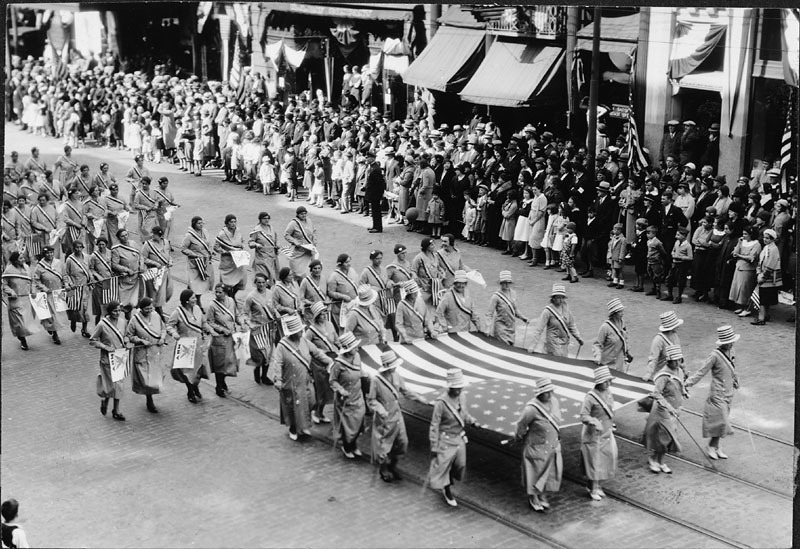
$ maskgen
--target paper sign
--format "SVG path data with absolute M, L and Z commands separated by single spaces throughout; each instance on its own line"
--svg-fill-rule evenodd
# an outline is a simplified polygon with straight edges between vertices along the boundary
M 93 234 L 94 238 L 99 238 L 102 234 L 105 227 L 105 219 L 94 219 L 93 222 Z
M 122 211 L 117 214 L 119 228 L 124 228 L 130 215 L 130 212 L 126 211 Z
M 51 231 L 49 235 L 49 242 L 50 246 L 54 246 L 56 243 L 66 231 L 65 227 Z
M 63 203 L 59 203 L 56 207 L 56 210 L 58 215 L 62 215 L 64 211 L 66 208 L 66 204 L 65 202 L 61 202 Z
M 239 361 L 240 366 L 244 365 L 248 359 L 250 359 L 249 341 L 250 337 L 250 331 L 246 331 L 244 332 L 234 332 L 232 335 L 234 346 L 235 355 Z
M 46 293 L 42 292 L 29 296 L 30 302 L 36 316 L 39 320 L 46 320 L 52 318 L 52 314 L 48 306 Z
M 164 219 L 169 220 L 171 219 L 173 213 L 177 208 L 177 206 L 171 205 L 170 205 L 166 207 L 166 210 L 164 214 Z
M 197 344 L 197 337 L 182 337 L 176 343 L 172 369 L 193 369 L 195 365 L 195 355 Z
M 356 299 L 346 303 L 342 302 L 341 307 L 339 321 L 339 326 L 343 328 L 347 323 L 347 318 L 349 314 L 356 306 Z
M 109 354 L 111 378 L 112 382 L 117 382 L 121 381 L 126 377 L 129 355 L 129 351 L 126 349 L 118 349 Z
M 249 252 L 242 250 L 235 250 L 230 252 L 234 263 L 237 268 L 242 267 L 249 265 L 250 261 L 250 256 Z
M 479 285 L 483 288 L 486 288 L 486 283 L 481 273 L 475 270 L 471 270 L 473 271 L 468 271 L 466 275 L 468 280 L 475 283 Z
M 53 297 L 55 312 L 65 312 L 69 310 L 69 308 L 66 299 L 67 290 L 59 289 L 53 291 Z

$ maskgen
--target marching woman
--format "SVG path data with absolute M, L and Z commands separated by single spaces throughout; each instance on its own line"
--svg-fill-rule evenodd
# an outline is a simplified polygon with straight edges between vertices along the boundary
M 406 398 L 427 404 L 424 398 L 407 388 L 401 376 L 396 372 L 396 368 L 403 363 L 392 349 L 381 354 L 381 366 L 371 382 L 366 404 L 374 413 L 372 437 L 372 455 L 378 459 L 380 478 L 387 483 L 396 480 L 401 480 L 401 476 L 396 467 L 399 457 L 407 452 L 408 442 L 404 419 L 399 403 L 400 395 Z
M 244 250 L 244 240 L 242 234 L 237 227 L 237 217 L 233 214 L 227 214 L 225 218 L 225 224 L 216 237 L 213 250 L 220 256 L 219 269 L 221 282 L 226 288 L 226 293 L 234 299 L 237 291 L 244 289 L 247 277 L 244 265 L 237 267 L 230 252 Z
M 199 216 L 194 216 L 191 221 L 190 226 L 183 240 L 181 252 L 188 257 L 188 286 L 195 294 L 198 306 L 202 307 L 200 299 L 202 294 L 212 289 L 215 278 L 214 268 L 211 262 L 213 253 L 208 235 L 204 228 L 204 220 Z
M 109 164 L 103 161 L 99 166 L 99 171 L 92 180 L 92 187 L 98 187 L 101 193 L 107 190 L 111 184 L 116 182 L 115 176 L 109 174 Z
M 172 193 L 168 189 L 169 181 L 167 177 L 163 176 L 158 179 L 158 187 L 153 189 L 155 197 L 157 201 L 156 218 L 157 225 L 161 227 L 166 238 L 170 237 L 172 222 L 172 211 L 179 206 L 175 201 Z
M 82 203 L 82 211 L 87 231 L 86 237 L 87 253 L 91 254 L 94 251 L 96 238 L 95 233 L 99 236 L 106 234 L 106 220 L 108 213 L 104 206 L 101 203 L 100 198 L 101 188 L 93 185 L 88 196 Z M 99 226 L 99 230 L 96 229 L 96 221 Z
M 438 257 L 434 251 L 434 241 L 428 237 L 424 237 L 421 242 L 421 250 L 414 258 L 411 265 L 413 274 L 416 278 L 421 292 L 422 297 L 426 303 L 431 302 L 435 308 L 439 302 L 439 293 L 441 282 L 439 278 L 438 263 Z
M 81 335 L 86 338 L 90 337 L 87 328 L 89 317 L 88 308 L 90 284 L 93 279 L 89 269 L 88 258 L 84 253 L 84 242 L 76 241 L 73 245 L 73 252 L 65 259 L 64 280 L 69 297 L 67 301 L 70 307 L 67 312 L 72 333 L 76 331 L 77 323 L 81 322 Z
M 511 288 L 513 280 L 510 270 L 500 271 L 499 278 L 500 289 L 492 295 L 487 314 L 490 331 L 489 335 L 506 343 L 513 346 L 516 333 L 516 319 L 520 319 L 527 324 L 529 320 L 524 316 L 520 314 L 517 307 L 516 294 Z
M 105 209 L 107 213 L 106 222 L 106 230 L 105 234 L 108 241 L 109 246 L 116 242 L 116 235 L 119 230 L 125 228 L 125 222 L 121 222 L 123 217 L 127 221 L 127 216 L 130 211 L 129 207 L 124 198 L 119 196 L 119 187 L 117 183 L 112 183 L 109 187 L 109 194 L 101 198 L 99 202 Z
M 153 300 L 155 309 L 162 318 L 166 318 L 162 307 L 172 298 L 173 289 L 170 272 L 172 261 L 170 254 L 171 248 L 169 241 L 163 238 L 163 229 L 157 225 L 152 228 L 152 236 L 142 245 L 141 256 L 144 266 L 149 269 L 162 269 L 161 282 L 156 288 L 157 277 L 146 280 L 144 287 L 144 293 Z
M 563 465 L 560 441 L 560 425 L 562 421 L 560 405 L 553 393 L 554 387 L 549 378 L 537 379 L 534 394 L 535 398 L 527 403 L 517 424 L 515 439 L 518 441 L 525 440 L 522 464 L 523 480 L 528 496 L 528 503 L 536 511 L 540 512 L 550 507 L 545 491 L 555 492 L 559 490 L 563 471 Z
M 272 290 L 272 302 L 273 306 L 280 316 L 282 316 L 301 313 L 301 301 L 298 296 L 299 294 L 299 287 L 295 281 L 291 269 L 287 267 L 282 267 L 278 273 L 278 280 Z
M 155 310 L 152 299 L 144 296 L 138 303 L 138 311 L 133 313 L 125 331 L 125 335 L 128 341 L 133 344 L 132 358 L 133 364 L 131 370 L 133 393 L 145 395 L 147 410 L 152 413 L 158 413 L 153 400 L 153 395 L 160 393 L 163 387 L 164 374 L 162 367 L 160 348 L 166 345 L 166 328 L 163 320 L 159 314 L 153 314 Z
M 398 332 L 400 342 L 404 344 L 408 344 L 414 341 L 428 337 L 433 337 L 433 328 L 429 312 L 427 307 L 420 297 L 419 287 L 414 279 L 404 282 L 403 288 L 405 293 L 404 299 L 398 304 L 396 316 L 396 328 Z
M 229 376 L 236 377 L 238 372 L 238 362 L 235 352 L 234 344 L 232 335 L 234 331 L 241 331 L 240 325 L 241 321 L 236 301 L 230 297 L 226 296 L 223 285 L 219 282 L 215 287 L 215 298 L 209 305 L 205 322 L 211 331 L 211 343 L 208 353 L 210 369 L 215 374 L 216 390 L 216 395 L 224 399 L 229 390 L 225 378 Z
M 272 300 L 270 294 L 267 290 L 267 275 L 263 273 L 256 273 L 254 277 L 254 289 L 250 291 L 244 302 L 245 311 L 247 318 L 247 324 L 252 333 L 249 342 L 251 361 L 254 365 L 254 379 L 257 384 L 273 385 L 267 374 L 272 350 L 274 346 L 275 336 L 277 332 L 277 320 L 279 316 L 272 306 Z
M 468 331 L 473 324 L 480 331 L 479 319 L 474 311 L 474 304 L 472 298 L 466 294 L 466 288 L 468 281 L 465 270 L 457 270 L 451 288 L 443 294 L 442 298 L 436 310 L 436 316 L 440 330 L 450 333 Z
M 430 487 L 436 490 L 441 490 L 448 505 L 455 507 L 457 503 L 450 488 L 456 480 L 460 481 L 464 479 L 466 468 L 466 447 L 467 439 L 465 429 L 467 425 L 475 425 L 475 419 L 468 413 L 462 390 L 466 385 L 462 371 L 457 368 L 447 370 L 446 377 L 447 391 L 439 396 L 435 401 L 429 429 L 429 435 L 432 457 L 429 473 Z
M 720 439 L 733 434 L 729 418 L 730 406 L 736 390 L 740 387 L 735 368 L 733 345 L 740 338 L 740 334 L 735 334 L 731 326 L 717 327 L 718 339 L 716 343 L 717 347 L 706 359 L 702 367 L 686 381 L 685 386 L 687 390 L 694 385 L 710 371 L 712 376 L 709 392 L 705 405 L 702 424 L 702 437 L 710 438 L 707 453 L 711 459 L 727 459 L 727 455 L 720 450 Z
M 358 287 L 358 297 L 356 301 L 356 307 L 349 312 L 345 328 L 361 340 L 363 345 L 381 344 L 386 343 L 383 326 L 380 316 L 374 306 L 374 304 L 378 296 L 377 292 L 368 285 L 365 284 Z
M 43 257 L 34 267 L 31 284 L 31 293 L 43 292 L 47 293 L 47 305 L 50 309 L 51 317 L 47 319 L 40 319 L 42 326 L 52 337 L 53 343 L 57 345 L 62 344 L 57 331 L 63 327 L 64 314 L 55 310 L 54 290 L 60 290 L 64 288 L 63 265 L 59 260 L 54 258 L 54 248 L 46 245 L 43 249 Z
M 679 345 L 670 345 L 666 351 L 667 360 L 665 368 L 657 373 L 654 379 L 655 386 L 652 394 L 653 400 L 652 407 L 646 423 L 644 434 L 644 444 L 647 450 L 652 454 L 648 462 L 650 470 L 654 473 L 672 473 L 672 471 L 663 461 L 664 456 L 667 452 L 678 453 L 681 449 L 677 436 L 677 418 L 686 394 L 684 387 L 684 382 L 686 375 L 682 367 L 683 354 Z
M 586 395 L 580 413 L 580 419 L 583 424 L 581 435 L 581 442 L 582 468 L 590 482 L 590 498 L 598 502 L 604 495 L 600 482 L 614 477 L 617 465 L 617 445 L 613 432 L 613 413 L 614 403 L 610 388 L 613 378 L 608 367 L 598 366 L 594 371 L 594 379 L 595 387 Z
M 361 341 L 350 332 L 344 331 L 340 339 L 341 349 L 330 368 L 329 385 L 335 394 L 334 403 L 334 445 L 340 438 L 342 442 L 342 452 L 346 458 L 351 459 L 363 455 L 357 446 L 357 440 L 364 427 L 364 420 L 366 413 L 366 406 L 362 388 L 362 380 L 368 376 L 362 368 L 358 352 Z
M 445 289 L 450 288 L 453 283 L 456 271 L 460 270 L 465 271 L 469 270 L 464 264 L 461 257 L 461 253 L 454 246 L 455 237 L 449 233 L 441 236 L 441 247 L 436 253 L 438 270 L 439 274 L 442 278 L 442 284 Z
M 403 299 L 402 290 L 404 283 L 413 279 L 412 268 L 410 262 L 406 259 L 407 253 L 406 245 L 398 244 L 394 246 L 394 252 L 396 256 L 396 261 L 387 265 L 386 270 L 387 277 L 392 289 L 393 295 L 392 295 L 395 305 L 394 312 L 387 317 L 387 324 L 393 333 L 393 337 L 395 341 L 400 341 L 400 337 L 396 327 L 396 312 L 397 306 Z
M 156 213 L 158 205 L 157 196 L 150 190 L 151 181 L 149 177 L 143 177 L 131 203 L 132 207 L 138 212 L 139 235 L 141 240 L 149 239 L 153 227 L 158 226 L 158 222 Z
M 331 311 L 332 321 L 339 331 L 344 330 L 344 324 L 340 318 L 341 311 L 344 303 L 349 303 L 357 297 L 358 293 L 358 287 L 357 283 L 358 275 L 351 266 L 351 257 L 347 254 L 340 254 L 337 258 L 337 267 L 329 276 L 326 285 L 326 290 L 327 296 L 331 301 Z
M 27 294 L 30 292 L 31 282 L 28 269 L 21 259 L 20 252 L 15 251 L 10 254 L 8 262 L 2 274 L 2 294 L 4 303 L 7 307 L 9 326 L 13 335 L 20 341 L 20 348 L 28 351 L 27 337 L 33 333 L 30 328 L 32 324 L 33 316 Z
M 328 309 L 322 301 L 317 301 L 311 305 L 310 312 L 311 321 L 308 325 L 308 329 L 305 333 L 305 337 L 325 353 L 329 358 L 336 359 L 340 339 L 333 325 L 328 318 Z M 311 414 L 312 421 L 316 424 L 331 422 L 324 415 L 324 405 L 331 403 L 333 398 L 329 381 L 329 373 L 326 364 L 312 358 L 312 372 L 316 401 Z
M 167 333 L 177 341 L 182 338 L 191 337 L 197 339 L 193 361 L 193 369 L 185 369 L 171 368 L 170 372 L 173 379 L 187 386 L 187 397 L 190 403 L 197 403 L 198 399 L 202 399 L 199 389 L 200 379 L 208 379 L 208 370 L 203 361 L 203 351 L 205 335 L 211 332 L 206 323 L 202 312 L 197 305 L 197 301 L 191 289 L 184 289 L 180 295 L 180 304 L 170 316 L 167 322 Z
M 359 281 L 361 285 L 365 284 L 370 286 L 377 292 L 379 297 L 382 295 L 387 298 L 391 295 L 393 304 L 392 284 L 381 266 L 383 258 L 383 252 L 379 250 L 372 250 L 369 255 L 371 265 L 365 268 L 362 272 Z M 386 323 L 388 328 L 390 314 L 393 318 L 394 307 L 390 305 L 386 311 L 386 300 L 380 300 L 377 305 L 378 311 L 383 317 L 387 319 Z
M 592 346 L 594 360 L 597 364 L 618 370 L 623 371 L 623 363 L 630 363 L 633 359 L 630 353 L 627 330 L 623 318 L 624 307 L 619 298 L 614 298 L 607 303 L 608 319 L 601 325 L 596 339 Z
M 112 381 L 109 354 L 128 346 L 124 336 L 126 326 L 126 322 L 121 312 L 120 304 L 115 301 L 109 301 L 106 315 L 96 326 L 89 341 L 91 345 L 101 350 L 99 366 L 100 370 L 97 380 L 97 394 L 102 399 L 100 410 L 102 415 L 106 416 L 109 399 L 113 399 L 112 417 L 119 421 L 125 421 L 125 417 L 119 411 L 119 402 L 122 396 L 124 387 L 123 380 Z
M 49 202 L 49 195 L 45 193 L 38 194 L 37 204 L 30 210 L 30 222 L 34 238 L 38 245 L 39 250 L 43 251 L 43 247 L 55 247 L 58 239 L 51 243 L 51 233 L 57 229 L 57 223 L 58 215 L 55 205 Z M 35 260 L 32 256 L 31 261 Z
M 109 243 L 105 237 L 99 237 L 96 241 L 96 248 L 93 253 L 89 256 L 88 265 L 93 284 L 92 289 L 92 311 L 95 317 L 95 326 L 99 323 L 101 317 L 105 312 L 104 308 L 108 302 L 112 299 L 116 301 L 117 295 L 111 296 L 111 292 L 114 274 L 112 267 L 112 255 L 107 245 Z
M 322 280 L 322 263 L 318 260 L 312 260 L 309 266 L 309 276 L 304 277 L 300 283 L 299 292 L 299 296 L 303 304 L 304 311 L 308 312 L 313 304 L 319 302 L 325 302 L 327 298 L 326 292 Z
M 60 217 L 66 227 L 66 230 L 61 241 L 62 252 L 64 257 L 72 253 L 74 243 L 79 241 L 84 243 L 84 231 L 86 227 L 84 220 L 83 208 L 83 204 L 80 199 L 81 193 L 78 189 L 71 187 L 67 192 L 67 199 L 64 203 L 64 208 Z
M 121 228 L 116 235 L 119 243 L 112 247 L 111 254 L 111 264 L 114 274 L 118 275 L 119 289 L 119 300 L 128 317 L 132 308 L 137 304 L 141 296 L 141 290 L 140 277 L 142 264 L 140 252 L 130 245 L 127 230 Z
M 571 312 L 566 302 L 566 287 L 562 284 L 558 283 L 553 285 L 550 302 L 542 312 L 534 330 L 532 343 L 528 350 L 533 354 L 538 344 L 543 331 L 545 334 L 544 353 L 561 357 L 567 357 L 570 336 L 574 337 L 580 345 L 584 345 Z
M 308 217 L 307 209 L 303 206 L 299 206 L 296 210 L 296 216 L 288 224 L 284 233 L 284 237 L 288 243 L 294 247 L 289 258 L 290 262 L 290 268 L 297 279 L 302 279 L 306 274 L 310 262 L 315 259 L 317 238 L 316 230 Z
M 80 166 L 79 172 L 75 176 L 75 177 L 68 182 L 68 188 L 73 188 L 77 190 L 82 194 L 89 194 L 91 184 L 89 174 L 89 166 L 85 164 Z M 60 198 L 56 193 L 52 193 L 57 197 L 53 200 L 59 200 Z M 46 188 L 45 184 L 44 188 Z
M 146 177 L 150 178 L 150 172 L 144 165 L 144 156 L 138 153 L 134 158 L 135 164 L 126 174 L 126 181 L 131 184 L 132 188 L 131 187 L 130 199 L 131 205 L 134 201 L 134 197 L 138 189 L 141 180 Z
M 53 170 L 59 175 L 58 180 L 63 185 L 69 185 L 78 172 L 79 165 L 72 156 L 72 148 L 68 145 L 64 147 L 64 153 L 58 157 L 53 166 Z
M 311 382 L 309 375 L 312 357 L 329 366 L 333 361 L 321 350 L 308 340 L 301 337 L 304 327 L 298 314 L 282 317 L 282 329 L 284 336 L 276 346 L 271 359 L 271 377 L 280 393 L 281 413 L 281 423 L 289 426 L 289 439 L 297 441 L 300 435 L 310 435 L 310 413 L 313 402 Z
M 2 209 L 2 229 L 0 233 L 2 236 L 2 268 L 6 265 L 11 253 L 19 250 L 18 238 L 18 214 L 16 210 L 12 209 L 12 202 L 4 199 Z
M 255 273 L 264 273 L 267 277 L 269 285 L 275 284 L 280 266 L 278 258 L 279 249 L 278 244 L 278 238 L 276 233 L 270 224 L 270 215 L 266 212 L 260 212 L 258 218 L 259 223 L 251 231 L 249 235 L 248 246 L 254 249 L 255 253 L 253 263 L 253 269 Z

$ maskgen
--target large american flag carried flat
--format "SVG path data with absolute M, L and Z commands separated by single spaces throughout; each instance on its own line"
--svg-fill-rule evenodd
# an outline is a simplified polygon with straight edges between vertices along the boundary
M 432 400 L 444 389 L 447 369 L 455 367 L 462 369 L 468 385 L 464 391 L 470 412 L 482 427 L 506 435 L 514 435 L 517 420 L 524 406 L 533 396 L 533 388 L 537 379 L 544 377 L 551 379 L 562 408 L 563 427 L 580 424 L 579 413 L 586 394 L 594 387 L 593 372 L 596 365 L 593 361 L 563 358 L 539 354 L 531 354 L 522 349 L 512 347 L 478 332 L 463 332 L 439 337 L 435 340 L 421 340 L 408 345 L 394 344 L 389 345 L 404 362 L 398 369 L 408 388 Z M 616 409 L 635 403 L 651 393 L 654 384 L 612 369 L 615 378 L 612 387 Z M 366 370 L 375 373 L 380 365 L 381 352 L 377 345 L 368 345 L 361 349 L 362 364 Z

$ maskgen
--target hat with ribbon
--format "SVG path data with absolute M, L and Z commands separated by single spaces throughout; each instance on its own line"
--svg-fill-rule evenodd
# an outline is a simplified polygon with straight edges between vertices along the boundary
M 377 292 L 370 286 L 365 284 L 358 287 L 358 297 L 357 304 L 362 306 L 366 306 L 370 305 L 376 301 L 377 297 Z
M 454 274 L 454 282 L 460 282 L 467 283 L 468 281 L 467 275 L 466 271 L 462 270 L 456 270 Z
M 608 367 L 606 366 L 598 366 L 594 371 L 594 381 L 595 385 L 609 381 L 614 379 Z
M 321 301 L 317 301 L 311 305 L 310 310 L 312 318 L 315 318 L 325 311 L 327 309 L 325 304 Z
M 551 297 L 559 296 L 566 297 L 566 289 L 565 284 L 557 283 L 552 285 Z
M 681 347 L 678 345 L 668 345 L 665 350 L 665 355 L 667 360 L 680 360 L 684 358 L 683 356 Z
M 504 270 L 499 273 L 499 282 L 502 283 L 504 282 L 513 283 L 513 280 L 511 271 L 505 270 Z
M 414 293 L 419 292 L 419 286 L 415 280 L 407 280 L 403 285 L 403 289 L 407 295 Z
M 664 332 L 671 331 L 677 328 L 682 325 L 684 321 L 678 318 L 675 311 L 668 311 L 660 314 L 660 322 L 659 331 Z
M 612 298 L 607 304 L 608 314 L 610 315 L 624 310 L 624 306 L 619 298 Z
M 281 318 L 282 328 L 284 335 L 289 336 L 303 331 L 305 327 L 302 322 L 300 318 L 297 314 L 293 314 Z
M 452 368 L 447 370 L 446 375 L 446 381 L 448 389 L 453 388 L 462 388 L 467 385 L 462 370 L 458 368 Z
M 379 373 L 394 369 L 401 365 L 404 361 L 397 357 L 396 353 L 392 350 L 388 350 L 381 354 L 381 366 L 378 371 Z
M 554 387 L 551 380 L 548 378 L 541 378 L 536 380 L 536 384 L 534 390 L 534 395 L 538 396 L 541 394 L 554 391 Z
M 725 325 L 717 328 L 718 340 L 716 341 L 716 345 L 720 345 L 729 344 L 733 343 L 739 340 L 740 335 L 735 333 L 733 327 L 729 325 Z
M 610 183 L 606 181 L 602 181 L 598 184 L 597 191 L 602 192 L 606 192 L 606 193 L 610 192 Z
M 342 355 L 352 351 L 358 348 L 361 343 L 361 340 L 356 338 L 352 332 L 348 331 L 344 331 L 339 338 L 339 342 L 340 348 L 338 354 Z

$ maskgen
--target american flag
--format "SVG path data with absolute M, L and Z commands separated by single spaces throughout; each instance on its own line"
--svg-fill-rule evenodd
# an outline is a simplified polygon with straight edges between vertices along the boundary
M 264 325 L 257 329 L 252 332 L 251 336 L 256 344 L 256 347 L 261 350 L 265 350 L 271 348 L 271 342 L 270 325 Z
M 378 293 L 379 307 L 381 311 L 384 315 L 392 314 L 396 312 L 396 304 L 394 300 L 394 293 L 393 288 L 387 288 L 381 289 Z
M 792 138 L 792 105 L 791 94 L 789 103 L 788 101 L 787 113 L 784 131 L 781 142 L 781 155 L 780 159 L 781 181 L 781 193 L 788 193 L 788 184 L 787 180 L 788 176 L 787 172 L 788 165 L 791 160 Z
M 51 46 L 56 51 L 53 59 L 53 71 L 55 80 L 64 80 L 68 75 L 69 49 L 69 40 L 67 40 L 59 53 L 55 46 Z
M 628 123 L 628 130 L 626 138 L 626 145 L 628 152 L 628 166 L 631 172 L 635 173 L 639 172 L 648 166 L 648 162 L 640 144 L 638 133 L 638 128 L 635 119 L 633 107 L 633 94 L 635 87 L 635 78 L 636 56 L 635 53 L 631 64 L 629 86 L 629 103 L 630 109 Z
M 241 61 L 240 52 L 239 37 L 237 33 L 234 39 L 234 48 L 232 65 L 230 70 L 229 79 L 229 84 L 231 88 L 238 89 L 241 76 Z
M 119 289 L 119 277 L 111 277 L 111 278 L 102 282 L 101 299 L 102 304 L 105 305 L 112 301 L 119 301 L 120 292 Z
M 760 288 L 756 287 L 751 295 L 750 300 L 751 305 L 753 310 L 756 311 L 760 310 L 760 298 L 759 289 Z
M 555 386 L 555 393 L 562 407 L 563 427 L 579 424 L 579 412 L 586 394 L 594 387 L 593 373 L 595 362 L 528 353 L 524 350 L 508 346 L 480 333 L 463 332 L 440 337 L 435 340 L 419 341 L 409 345 L 393 344 L 389 345 L 405 362 L 397 369 L 409 388 L 432 400 L 445 386 L 447 368 L 461 368 L 468 383 L 465 394 L 471 413 L 483 427 L 504 434 L 513 434 L 519 414 L 524 406 L 533 396 L 533 388 L 537 379 L 548 376 Z M 649 395 L 653 389 L 653 384 L 615 370 L 612 388 L 616 409 L 635 403 Z M 361 348 L 362 365 L 373 374 L 381 364 L 381 351 L 376 344 Z
M 208 264 L 208 259 L 199 257 L 193 259 L 198 270 L 198 273 L 201 280 L 206 280 L 208 277 L 208 270 L 207 272 Z
M 431 290 L 432 306 L 437 307 L 441 299 L 441 296 L 444 290 L 442 285 L 442 281 L 439 279 L 433 278 L 435 279 L 431 279 Z
M 78 286 L 68 291 L 66 295 L 66 302 L 70 311 L 80 311 L 83 302 L 84 296 L 84 286 Z

